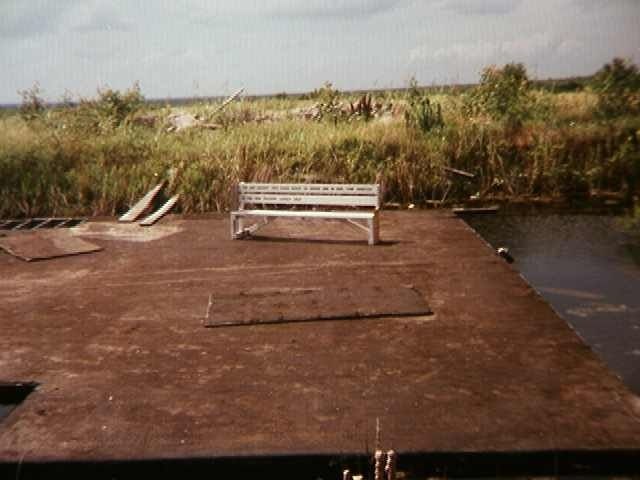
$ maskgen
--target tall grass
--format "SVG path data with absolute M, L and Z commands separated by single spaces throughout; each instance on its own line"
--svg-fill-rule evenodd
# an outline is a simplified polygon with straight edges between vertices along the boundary
M 399 92 L 374 100 L 392 104 L 399 114 L 369 120 L 327 119 L 320 121 L 302 120 L 298 111 L 313 106 L 316 99 L 276 98 L 233 103 L 222 113 L 214 114 L 216 105 L 196 104 L 185 109 L 221 126 L 217 131 L 195 128 L 177 132 L 166 132 L 169 108 L 137 105 L 134 112 L 119 103 L 125 96 L 108 93 L 117 115 L 90 102 L 52 109 L 27 117 L 16 114 L 0 116 L 0 218 L 54 215 L 118 215 L 161 178 L 168 178 L 170 191 L 181 194 L 180 208 L 185 212 L 222 211 L 229 208 L 230 193 L 236 181 L 347 182 L 383 182 L 386 202 L 424 204 L 439 200 L 449 190 L 448 198 L 459 202 L 479 194 L 481 198 L 584 197 L 604 189 L 630 198 L 640 191 L 639 116 L 630 115 L 604 121 L 594 118 L 595 99 L 589 92 L 554 94 L 534 91 L 526 100 L 531 104 L 545 104 L 544 114 L 527 115 L 515 127 L 482 111 L 468 113 L 465 94 L 446 93 L 430 96 L 431 105 L 437 105 L 441 116 L 436 127 L 424 131 L 407 121 L 402 111 L 412 107 Z M 445 165 L 477 174 L 475 180 L 460 180 L 447 177 Z M 134 118 L 148 115 L 155 119 L 152 125 L 139 125 Z

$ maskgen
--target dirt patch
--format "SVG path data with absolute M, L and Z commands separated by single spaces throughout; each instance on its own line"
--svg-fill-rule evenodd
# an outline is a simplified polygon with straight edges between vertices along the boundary
M 88 222 L 71 230 L 74 235 L 85 237 L 91 237 L 103 240 L 115 240 L 131 242 L 148 242 L 158 240 L 175 234 L 182 231 L 182 228 L 174 223 L 170 225 L 156 225 L 150 228 L 141 226 L 137 224 L 110 222 Z

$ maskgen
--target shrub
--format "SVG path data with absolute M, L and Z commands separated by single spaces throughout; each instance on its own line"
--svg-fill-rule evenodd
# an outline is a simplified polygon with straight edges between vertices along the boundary
M 125 124 L 128 119 L 144 106 L 144 98 L 140 91 L 139 85 L 135 83 L 133 87 L 123 92 L 107 88 L 99 90 L 96 98 L 82 99 L 74 105 L 67 100 L 67 107 L 59 112 L 61 125 L 70 130 L 85 133 L 105 133 Z
M 328 118 L 332 119 L 335 123 L 342 115 L 341 109 L 340 92 L 334 88 L 332 82 L 325 82 L 322 87 L 313 91 L 310 96 L 317 101 L 318 113 L 316 117 L 317 119 Z
M 337 103 L 339 99 L 340 94 L 339 90 L 335 89 L 330 81 L 326 81 L 323 86 L 315 90 L 309 94 L 309 98 L 316 100 L 322 103 L 327 104 Z
M 42 92 L 38 83 L 36 83 L 31 88 L 24 90 L 18 92 L 22 99 L 20 110 L 20 114 L 25 121 L 31 121 L 42 116 L 45 110 L 45 102 L 41 96 Z
M 98 91 L 98 98 L 94 101 L 95 107 L 101 117 L 111 120 L 115 126 L 121 125 L 127 117 L 141 108 L 144 103 L 144 98 L 140 91 L 139 84 L 135 83 L 131 88 L 122 93 L 118 90 L 106 89 Z
M 525 67 L 522 63 L 509 63 L 500 68 L 493 66 L 487 67 L 482 71 L 480 84 L 471 92 L 467 102 L 467 109 L 475 113 L 484 113 L 496 120 L 503 121 L 508 127 L 518 127 L 531 116 L 534 102 L 531 93 L 531 85 Z
M 629 61 L 621 58 L 614 58 L 611 62 L 606 64 L 595 74 L 591 85 L 598 97 L 597 112 L 602 116 L 606 118 L 616 117 L 626 113 L 631 114 L 640 112 L 640 74 L 636 65 Z
M 416 80 L 411 79 L 407 100 L 407 108 L 405 111 L 405 121 L 408 126 L 419 130 L 426 133 L 444 126 L 442 114 L 442 109 L 439 103 L 431 101 L 426 94 L 422 93 L 418 88 Z

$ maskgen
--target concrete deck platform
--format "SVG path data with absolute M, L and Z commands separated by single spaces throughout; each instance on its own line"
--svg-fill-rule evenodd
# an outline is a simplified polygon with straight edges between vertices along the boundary
M 260 230 L 261 238 L 230 241 L 228 217 L 222 215 L 188 219 L 172 216 L 149 228 L 105 222 L 88 222 L 74 231 L 105 250 L 88 255 L 28 263 L 0 253 L 0 381 L 38 382 L 39 387 L 0 424 L 0 463 L 123 461 L 130 460 L 364 455 L 374 449 L 377 417 L 381 427 L 381 447 L 397 449 L 399 455 L 464 453 L 592 451 L 640 452 L 640 403 L 535 292 L 463 222 L 447 212 L 382 212 L 380 246 L 367 246 L 362 232 L 340 223 L 281 219 Z M 207 329 L 203 325 L 210 293 L 229 293 L 248 286 L 259 288 L 339 287 L 353 289 L 371 284 L 412 285 L 423 293 L 434 314 L 420 317 L 338 320 Z

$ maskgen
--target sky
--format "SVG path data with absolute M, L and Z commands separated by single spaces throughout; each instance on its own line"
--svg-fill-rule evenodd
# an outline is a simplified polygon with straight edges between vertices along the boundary
M 244 86 L 246 94 L 292 93 L 310 91 L 329 81 L 340 90 L 406 87 L 413 76 L 422 85 L 477 82 L 482 68 L 514 61 L 524 63 L 533 79 L 591 74 L 615 56 L 625 57 L 640 65 L 640 0 L 222 0 L 0 0 L 0 103 L 20 103 L 19 92 L 38 84 L 46 101 L 58 101 L 66 94 L 74 98 L 95 96 L 98 88 L 128 89 L 137 81 L 145 98 L 158 98 L 227 95 Z

